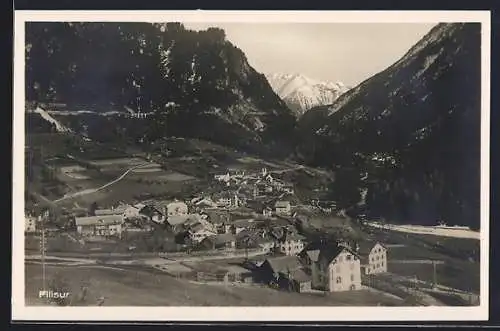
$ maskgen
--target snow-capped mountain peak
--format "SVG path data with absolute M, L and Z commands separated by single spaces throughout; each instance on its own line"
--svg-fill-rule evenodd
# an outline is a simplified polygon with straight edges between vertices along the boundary
M 291 74 L 267 74 L 266 77 L 269 83 L 277 95 L 284 100 L 288 107 L 294 111 L 298 117 L 311 108 L 316 106 L 332 104 L 341 94 L 345 93 L 348 89 L 344 84 L 340 82 L 322 81 L 316 80 L 297 73 Z

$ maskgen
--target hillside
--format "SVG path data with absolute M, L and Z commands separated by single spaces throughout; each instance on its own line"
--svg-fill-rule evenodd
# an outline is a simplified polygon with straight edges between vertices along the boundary
M 385 218 L 392 221 L 433 224 L 440 219 L 450 224 L 461 224 L 479 228 L 480 130 L 480 94 L 481 89 L 480 24 L 439 24 L 434 28 L 396 63 L 384 71 L 370 78 L 343 95 L 331 105 L 311 109 L 301 119 L 299 125 L 302 141 L 298 149 L 303 159 L 311 164 L 349 169 L 352 180 L 341 183 L 346 187 L 350 187 L 355 201 L 359 196 L 359 191 L 367 189 L 365 212 L 375 218 Z M 346 192 L 337 186 L 337 192 Z
M 341 95 L 350 89 L 340 82 L 326 82 L 315 80 L 299 74 L 267 74 L 266 77 L 276 94 L 282 98 L 288 106 L 295 114 L 298 117 L 302 116 L 308 109 L 318 106 L 331 104 Z
M 26 93 L 28 101 L 63 104 L 58 109 L 66 111 L 64 119 L 51 112 L 52 117 L 77 132 L 87 127 L 94 132 L 116 131 L 132 140 L 153 140 L 167 136 L 180 136 L 201 138 L 253 151 L 271 150 L 286 153 L 290 152 L 294 135 L 295 119 L 283 101 L 276 96 L 265 77 L 250 66 L 243 52 L 226 40 L 224 31 L 216 28 L 198 32 L 185 29 L 181 23 L 153 24 L 145 23 L 66 23 L 35 22 L 26 25 L 26 72 L 27 82 Z M 118 109 L 118 113 L 148 113 L 148 120 L 131 122 L 120 118 L 107 118 L 89 113 L 82 117 L 74 111 L 89 109 L 98 113 Z M 133 136 L 134 131 L 143 132 L 142 136 Z M 68 112 L 79 119 L 69 119 Z M 141 129 L 129 129 L 131 124 Z

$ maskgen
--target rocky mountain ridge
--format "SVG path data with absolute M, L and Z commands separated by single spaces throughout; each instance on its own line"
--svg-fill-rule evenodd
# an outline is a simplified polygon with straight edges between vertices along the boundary
M 278 96 L 283 99 L 289 108 L 299 117 L 309 109 L 318 106 L 331 104 L 342 94 L 350 89 L 341 82 L 326 82 L 312 79 L 300 74 L 265 74 L 271 86 Z

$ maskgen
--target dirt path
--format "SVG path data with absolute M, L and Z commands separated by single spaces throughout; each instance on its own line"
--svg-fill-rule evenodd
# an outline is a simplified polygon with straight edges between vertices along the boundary
M 275 174 L 280 174 L 288 172 L 300 170 L 306 168 L 302 165 L 301 165 L 291 168 L 280 170 L 268 171 L 268 173 Z
M 72 198 L 80 196 L 97 192 L 106 188 L 120 181 L 124 178 L 132 171 L 139 168 L 149 165 L 149 162 L 147 162 L 130 168 L 117 178 L 97 188 L 91 189 L 87 189 L 70 194 L 58 199 L 53 201 L 53 203 L 55 203 L 66 200 Z

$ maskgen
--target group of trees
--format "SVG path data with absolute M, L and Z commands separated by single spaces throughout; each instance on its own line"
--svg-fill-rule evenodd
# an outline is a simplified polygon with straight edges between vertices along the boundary
M 26 33 L 26 59 L 27 99 L 31 100 L 57 102 L 61 101 L 73 104 L 95 104 L 99 105 L 120 104 L 141 109 L 160 109 L 167 103 L 172 101 L 184 104 L 193 102 L 192 92 L 196 92 L 201 103 L 214 103 L 212 98 L 226 99 L 226 95 L 218 96 L 216 92 L 226 90 L 210 88 L 204 92 L 205 86 L 227 78 L 224 54 L 229 53 L 226 49 L 224 30 L 213 28 L 199 32 L 187 30 L 179 23 L 154 24 L 146 23 L 113 23 L 32 22 L 27 24 Z
M 372 214 L 403 222 L 426 221 L 433 223 L 438 219 L 444 219 L 450 224 L 464 224 L 479 227 L 480 140 L 481 80 L 480 24 L 444 24 L 436 27 L 415 50 L 412 55 L 365 81 L 357 88 L 346 93 L 344 103 L 333 105 L 334 113 L 329 106 L 314 108 L 301 118 L 299 126 L 304 138 L 298 149 L 304 160 L 314 165 L 355 168 L 369 173 L 370 184 L 365 186 L 368 190 L 366 207 Z M 346 189 L 347 201 L 357 196 L 358 180 L 354 177 L 351 184 L 346 179 Z M 390 156 L 389 162 L 373 160 L 379 155 Z
M 69 126 L 80 129 L 85 127 L 90 138 L 102 141 L 125 139 L 135 143 L 142 141 L 153 141 L 166 136 L 194 137 L 240 148 L 253 149 L 257 152 L 264 152 L 268 149 L 282 150 L 292 138 L 295 120 L 285 105 L 274 93 L 264 77 L 250 67 L 243 52 L 227 41 L 223 30 L 211 27 L 205 31 L 186 30 L 181 23 L 152 24 L 148 23 L 114 23 L 30 22 L 26 28 L 26 99 L 47 102 L 61 102 L 71 105 L 91 105 L 96 109 L 127 106 L 136 111 L 155 113 L 146 119 L 129 121 L 121 119 L 110 124 L 108 119 L 90 115 Z M 267 112 L 260 120 L 267 122 L 263 132 L 254 132 L 255 118 L 247 112 Z M 267 146 L 255 147 L 262 143 L 261 138 L 267 142 Z

